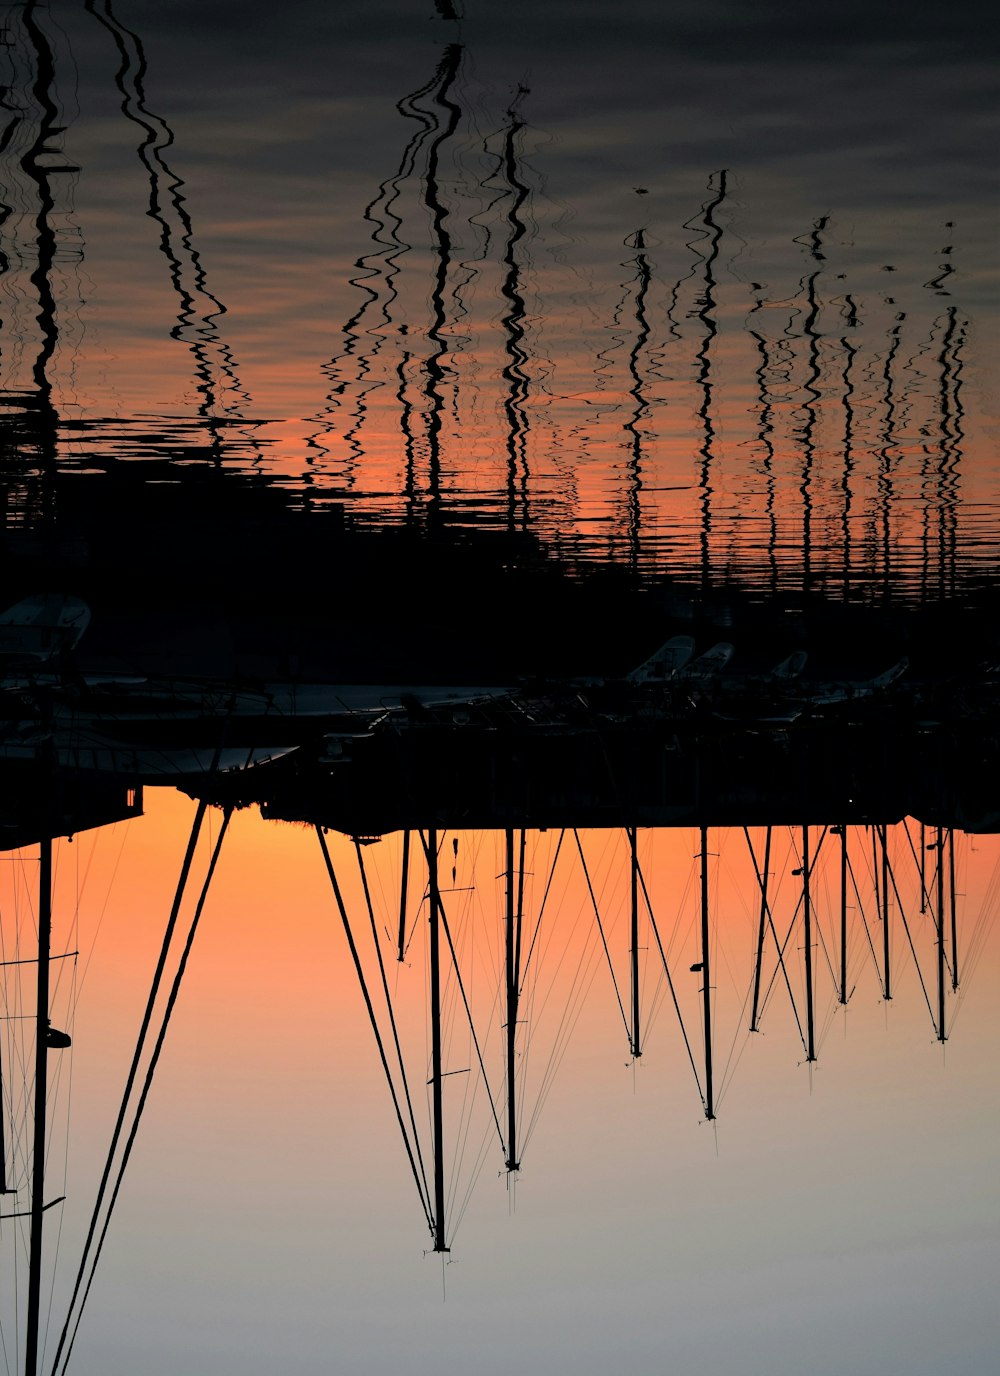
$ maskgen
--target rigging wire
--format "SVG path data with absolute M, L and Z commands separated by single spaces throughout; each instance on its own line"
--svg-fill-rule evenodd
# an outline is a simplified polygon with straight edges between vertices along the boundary
M 570 985 L 571 993 L 559 1017 L 548 1061 L 543 1073 L 535 1105 L 522 1134 L 521 1153 L 526 1151 L 569 1045 L 571 1037 L 597 973 L 600 957 L 598 947 L 588 923 L 583 944 Z M 567 941 L 558 958 L 549 987 L 544 996 L 541 1007 L 535 1015 L 536 994 L 531 996 L 531 1015 L 536 1024 L 540 1023 L 556 987 L 556 981 L 563 967 L 570 946 Z M 581 915 L 578 909 L 574 924 L 574 933 L 579 929 Z M 554 939 L 550 927 L 549 944 Z
M 976 921 L 969 939 L 963 964 L 962 977 L 951 1021 L 953 1031 L 957 1018 L 963 1010 L 970 980 L 976 973 L 989 935 L 995 923 L 1000 893 L 1000 858 L 998 858 L 988 884 Z
M 573 832 L 579 853 L 594 913 L 600 934 L 620 1011 L 627 1038 L 629 1035 L 629 1026 L 610 954 L 598 905 L 587 866 L 578 830 L 574 827 Z
M 428 1198 L 424 1195 L 422 1183 L 406 1128 L 378 1024 L 344 901 L 321 826 L 317 825 L 315 829 L 343 925 L 384 1071 L 409 1162 L 425 1217 L 432 1234 L 434 1226 Z
M 800 1040 L 805 1051 L 806 1040 L 784 958 L 784 949 L 788 939 L 787 935 L 784 944 L 779 941 L 773 917 L 771 902 L 764 902 L 768 924 L 776 947 L 778 964 L 784 978 Z M 763 901 L 764 880 L 749 833 L 749 828 L 743 827 L 744 833 L 762 895 Z M 758 1025 L 768 1002 L 774 981 L 775 971 L 772 976 L 758 1010 Z M 793 925 L 798 912 L 798 904 L 792 918 Z
M 902 825 L 918 874 L 922 874 L 920 858 L 917 853 L 914 841 L 909 829 L 908 820 L 904 818 Z M 925 884 L 921 883 L 921 913 L 931 906 L 931 900 L 929 892 Z
M 436 891 L 438 913 L 452 957 L 452 965 L 466 1014 L 467 1055 L 474 1044 L 479 1063 L 480 1077 L 474 1077 L 468 1072 L 454 1071 L 449 1074 L 461 1073 L 466 1075 L 451 1163 L 451 1178 L 445 1210 L 450 1225 L 447 1239 L 449 1248 L 453 1245 L 458 1226 L 486 1160 L 486 1156 L 492 1142 L 493 1128 L 487 1120 L 474 1155 L 470 1177 L 465 1179 L 464 1172 L 480 1084 L 485 1087 L 497 1136 L 503 1153 L 503 1139 L 495 1103 L 490 1087 L 461 972 L 461 949 L 474 941 L 474 924 L 466 920 L 473 904 L 471 888 L 462 888 L 464 909 L 457 945 L 443 903 L 442 892 L 439 887 Z M 462 1204 L 458 1206 L 459 1189 L 464 1185 Z M 457 836 L 453 841 L 457 860 Z M 457 1012 L 457 1002 L 453 1000 L 453 1006 Z
M 648 892 L 642 867 L 637 862 L 637 872 L 649 918 L 659 952 L 684 1043 L 694 1076 L 703 1107 L 707 1107 L 703 1087 L 678 1000 L 676 992 L 670 972 L 666 953 L 664 949 Z
M 569 1045 L 572 1034 L 581 1015 L 586 997 L 593 985 L 598 966 L 596 957 L 597 949 L 595 944 L 589 952 L 585 948 L 578 961 L 572 988 L 573 992 L 560 1018 L 553 1041 L 553 1047 L 539 1089 L 534 1108 L 522 1132 L 521 1155 L 526 1152 Z
M 413 1144 L 421 1175 L 425 1196 L 429 1199 L 429 1188 L 421 1151 L 410 1090 L 403 1059 L 396 1021 L 393 1010 L 376 924 L 361 845 L 355 840 L 355 847 L 379 969 L 399 1069 L 413 1136 Z
M 804 890 L 800 894 L 793 912 L 789 928 L 784 941 L 779 948 L 779 964 L 792 935 L 799 912 L 804 906 Z M 819 857 L 822 844 L 829 828 L 824 827 L 812 857 L 809 867 L 809 872 L 806 878 L 810 880 Z M 761 1015 L 767 1006 L 769 1001 L 777 971 L 776 969 L 772 974 L 767 990 L 761 1004 Z M 791 851 L 797 860 L 801 862 L 801 858 L 790 827 Z M 798 1023 L 798 1016 L 796 1011 L 796 1020 Z M 805 1050 L 805 1041 L 802 1042 Z
M 899 912 L 902 921 L 917 973 L 921 989 L 931 1018 L 932 1026 L 937 1027 L 937 1023 L 916 951 L 910 930 L 899 894 L 893 869 L 886 860 L 886 867 L 896 895 Z
M 533 1067 L 537 1031 L 532 1035 L 526 1034 L 513 1071 L 511 1093 L 520 1094 L 521 1110 L 519 1117 L 520 1140 L 517 1144 L 517 1161 L 522 1161 L 565 1053 L 582 1004 L 578 983 L 573 981 L 571 997 L 562 1010 L 542 1073 L 534 1103 L 529 1111 L 526 1106 L 528 1102 L 529 1069 Z M 568 941 L 563 944 L 547 987 L 541 990 L 538 968 L 552 947 L 555 934 L 555 922 L 549 922 L 544 938 L 537 944 L 552 887 L 555 869 L 565 835 L 562 828 L 551 859 L 528 956 L 523 969 L 518 971 L 520 983 L 515 976 L 518 1009 L 526 1026 L 537 1029 L 541 1026 L 569 947 Z M 531 871 L 524 871 L 525 834 L 522 830 L 521 859 L 521 877 L 518 890 L 516 916 L 519 933 L 525 913 L 524 875 L 530 878 L 533 898 L 536 861 L 539 855 L 541 832 L 535 834 Z M 590 964 L 586 944 L 577 966 L 577 975 Z M 504 975 L 498 978 L 497 1003 L 509 975 L 505 963 Z M 515 1192 L 513 1175 L 508 1168 L 508 1185 L 512 1208 Z M 535 955 L 536 972 L 529 984 L 527 974 L 533 951 Z M 584 987 L 589 991 L 596 965 Z M 579 924 L 579 910 L 572 928 L 575 932 Z M 510 884 L 510 877 L 505 869 L 504 877 Z M 506 937 L 506 916 L 502 925 Z M 515 954 L 514 965 L 517 970 L 518 958 Z
M 752 975 L 747 984 L 742 1004 L 734 1025 L 734 1033 L 727 1060 L 720 1077 L 718 1089 L 715 1096 L 715 1108 L 717 1113 L 734 1078 L 751 1039 L 749 1026 L 744 1031 L 744 1020 L 748 1004 L 751 1002 L 754 982 Z M 738 987 L 730 969 L 728 957 L 725 962 L 731 978 L 734 990 L 738 993 Z M 743 1031 L 743 1038 L 738 1054 L 736 1050 L 741 1030 Z M 754 924 L 752 915 L 747 907 L 747 915 L 751 921 L 751 936 Z M 751 949 L 755 953 L 755 944 L 752 940 Z
M 471 1010 L 460 971 L 459 964 L 444 906 L 439 893 L 438 898 L 438 911 L 452 958 L 458 986 L 467 1017 L 469 1027 L 497 1131 L 502 1149 L 504 1148 L 504 1140 L 494 1099 L 490 1086 L 478 1038 L 476 1034 Z
M 669 959 L 677 942 L 683 916 L 688 907 L 694 876 L 694 866 L 689 869 L 687 878 L 677 906 L 672 932 L 664 948 Z M 646 1038 L 650 1035 L 661 1007 L 660 992 L 664 985 L 664 973 L 661 966 L 652 1002 L 646 1020 Z M 684 943 L 689 939 L 694 922 L 693 914 L 684 937 Z
M 77 993 L 81 992 L 87 976 L 110 899 L 111 894 L 121 862 L 126 842 L 130 833 L 126 825 L 122 830 L 122 840 L 117 853 L 109 880 L 103 904 L 100 911 L 83 969 L 80 975 Z M 113 828 L 117 828 L 119 824 L 115 823 Z M 88 874 L 90 866 L 88 862 Z
M 822 905 L 814 904 L 815 922 L 815 928 L 819 945 L 823 953 L 831 979 L 836 988 L 837 982 L 837 977 L 822 926 L 820 915 L 822 911 Z
M 885 983 L 879 964 L 866 914 L 853 864 L 848 850 L 847 865 L 858 906 L 858 910 L 862 921 L 882 995 L 885 997 Z
M 565 828 L 561 829 L 551 864 L 538 915 L 522 974 L 522 984 L 519 992 L 523 992 L 545 909 L 555 872 L 556 866 L 565 835 Z
M 449 1195 L 448 1210 L 451 1223 L 449 1246 L 453 1245 L 486 1162 L 491 1146 L 493 1134 L 488 1123 L 484 1129 L 468 1177 L 464 1192 L 459 1199 L 459 1184 L 472 1125 L 471 1111 L 462 1121 L 463 1125 L 457 1150 L 452 1185 Z M 489 1096 L 493 1119 L 500 1142 L 501 1152 L 505 1151 L 502 1132 L 483 1063 L 480 1057 L 481 1074 Z M 498 966 L 494 960 L 495 992 L 490 1011 L 490 1019 L 499 1004 L 500 990 Z M 454 957 L 454 949 L 442 903 L 440 911 L 447 938 Z M 475 1041 L 474 1027 L 469 1013 L 469 1029 Z M 478 845 L 473 860 L 473 874 L 479 851 Z M 456 960 L 455 971 L 461 986 L 461 978 Z M 469 908 L 474 903 L 471 896 L 467 901 Z M 472 894 L 478 897 L 477 890 L 473 887 Z M 475 1047 L 479 1055 L 478 1041 Z
M 726 1062 L 719 1078 L 718 1088 L 715 1095 L 715 1110 L 719 1109 L 751 1036 L 749 1028 L 744 1028 L 744 1016 L 752 997 L 753 981 L 752 976 L 747 984 L 742 1003 L 734 1024 L 733 1036 Z M 725 949 L 720 946 L 719 950 L 735 994 L 739 994 L 739 988 Z M 721 924 L 717 923 L 716 930 L 717 944 L 721 939 L 719 933 Z M 742 1032 L 743 1040 L 737 1057 L 736 1050 Z M 746 914 L 753 920 L 747 907 Z M 737 1059 L 733 1065 L 734 1055 Z
M 53 1364 L 55 1374 L 65 1344 L 72 1315 L 83 1279 L 112 1168 L 114 1157 L 122 1132 L 139 1067 L 181 905 L 208 805 L 204 799 L 200 799 L 197 806 L 150 990 L 120 1105 L 72 1293 Z
M 66 1371 L 115 1207 L 163 1046 L 172 1013 L 176 1002 L 196 933 L 232 814 L 230 806 L 225 809 L 223 822 L 214 846 L 206 875 L 191 921 L 186 939 L 169 993 L 127 1140 L 124 1147 L 115 1182 L 91 1265 L 89 1277 L 78 1307 L 73 1333 L 66 1348 L 62 1371 Z M 72 1302 L 61 1336 L 52 1370 L 55 1376 L 64 1339 L 72 1313 Z
M 62 1190 L 64 1197 L 67 1189 L 70 1140 L 69 1124 L 72 1120 L 72 1093 L 75 1062 L 75 1014 L 78 995 L 80 899 L 87 882 L 97 847 L 97 835 L 89 852 L 82 883 L 80 876 L 80 846 L 75 847 L 74 853 L 76 880 L 70 944 L 76 953 L 72 963 L 72 972 L 67 1014 L 66 1029 L 73 1036 L 67 1056 L 60 1056 L 58 1071 L 54 1087 L 54 1097 L 58 1095 L 64 1064 L 68 1064 L 66 1102 L 66 1126 L 63 1159 L 63 1173 Z M 45 1329 L 38 1366 L 44 1368 L 51 1327 L 56 1281 L 66 1211 L 60 1208 L 58 1225 L 52 1263 L 48 1302 L 46 1310 Z M 53 997 L 57 997 L 65 966 L 60 965 L 60 974 Z M 55 1125 L 53 1116 L 49 1146 Z M 47 1148 L 45 1160 L 47 1165 L 49 1152 Z
M 503 1153 L 504 1145 L 494 1098 L 491 1092 L 461 973 L 461 952 L 452 933 L 438 888 L 438 912 L 452 955 L 452 963 L 465 1007 L 469 1055 L 474 1042 L 479 1064 L 480 1078 L 466 1078 L 452 1158 L 451 1181 L 445 1208 L 449 1223 L 448 1246 L 452 1245 L 491 1146 L 495 1126 Z M 486 1089 L 492 1114 L 492 1124 L 487 1120 L 472 1161 L 471 1172 L 467 1178 L 463 1175 L 473 1124 L 473 1115 L 481 1080 Z M 477 888 L 473 885 L 459 889 L 463 896 L 464 911 L 459 944 L 474 943 L 475 923 L 468 920 L 472 909 L 478 907 L 480 917 L 485 918 L 480 906 Z M 473 849 L 472 870 L 474 875 L 481 844 L 481 836 Z M 488 1017 L 491 1022 L 499 998 L 498 984 Z M 460 1187 L 465 1190 L 459 1202 Z

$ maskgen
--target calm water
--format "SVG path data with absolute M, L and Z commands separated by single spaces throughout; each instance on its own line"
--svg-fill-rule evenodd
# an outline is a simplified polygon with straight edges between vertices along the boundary
M 839 6 L 835 15 L 781 4 L 382 1 L 359 6 L 60 0 L 5 7 L 0 142 L 0 424 L 4 606 L 41 589 L 81 595 L 93 610 L 82 669 L 339 681 L 505 683 L 520 675 L 628 670 L 676 630 L 732 639 L 744 666 L 801 645 L 866 677 L 903 652 L 928 674 L 997 657 L 994 580 L 999 553 L 996 17 L 986 5 Z M 528 833 L 524 909 L 540 945 L 515 1018 L 523 1170 L 507 1176 L 502 836 L 472 831 L 443 838 L 445 900 L 467 989 L 444 975 L 448 1267 L 435 1255 L 400 1135 L 314 834 L 237 814 L 70 1369 L 99 1372 L 395 1370 L 396 1366 L 601 1372 L 620 1362 L 756 1372 L 986 1372 L 995 1345 L 997 1020 L 987 988 L 997 969 L 995 838 L 956 836 L 956 936 L 938 930 L 935 833 L 892 829 L 891 951 L 884 959 L 886 871 L 870 834 L 857 828 L 845 949 L 834 837 L 817 863 L 813 946 L 801 934 L 801 834 L 781 831 L 773 913 L 787 969 L 769 935 L 761 1029 L 750 1034 L 765 834 L 712 829 L 709 874 L 717 1122 L 707 1113 L 696 831 L 639 834 L 650 901 L 631 933 L 623 833 L 566 833 Z M 73 1059 L 61 1057 L 50 1152 L 52 1305 L 45 1361 L 50 1366 L 191 817 L 189 800 L 157 789 L 141 819 L 60 846 L 55 941 L 69 952 L 52 1020 L 75 1018 Z M 431 1143 L 425 873 L 414 858 L 407 960 L 394 963 L 401 857 L 398 835 L 367 851 L 369 895 L 416 1105 L 411 1140 Z M 4 965 L 7 1163 L 23 1185 L 32 1001 Z M 34 939 L 33 851 L 3 860 L 3 960 L 18 960 Z M 3 1356 L 11 1372 L 23 1361 L 25 1232 L 3 1222 Z M 354 847 L 329 838 L 372 991 L 383 996 Z M 808 1053 L 806 949 L 813 953 L 815 1065 Z M 641 989 L 642 1057 L 633 1056 L 632 969 Z

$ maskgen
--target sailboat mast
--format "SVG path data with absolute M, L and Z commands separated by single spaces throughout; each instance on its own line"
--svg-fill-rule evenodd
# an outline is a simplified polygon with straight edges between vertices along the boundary
M 761 893 L 761 904 L 754 974 L 753 1001 L 750 1030 L 759 1031 L 760 1001 L 760 990 L 765 929 L 768 912 L 768 880 L 771 849 L 772 829 L 769 825 L 766 829 L 763 869 L 758 872 L 758 880 Z M 749 844 L 749 831 L 747 837 Z
M 6 1131 L 4 1109 L 4 1084 L 2 1050 L 2 1041 L 0 1041 L 0 1196 L 15 1192 L 9 1188 L 6 1170 Z
M 816 1061 L 812 951 L 812 919 L 810 885 L 810 867 L 808 826 L 802 826 L 802 859 L 805 968 L 807 1032 L 807 1062 Z
M 403 833 L 401 872 L 398 938 L 398 951 L 397 956 L 399 963 L 403 963 L 405 958 L 407 893 L 408 885 L 410 841 L 410 829 L 405 829 Z
M 44 1201 L 44 1165 L 46 1126 L 47 1069 L 50 984 L 52 869 L 52 838 L 46 834 L 40 842 L 38 921 L 38 945 L 34 1116 L 33 1135 L 30 1219 L 29 1278 L 24 1376 L 36 1376 L 38 1365 L 38 1345 L 41 1287 L 41 1272 Z
M 708 829 L 703 825 L 700 829 L 701 851 L 701 937 L 703 988 L 703 1011 L 705 1054 L 705 1099 L 706 1117 L 709 1121 L 715 1118 L 712 1055 L 711 1002 L 709 931 L 708 854 Z
M 430 940 L 430 978 L 432 1057 L 432 1074 L 431 1078 L 434 1151 L 434 1252 L 448 1251 L 445 1238 L 445 1209 L 442 1076 L 441 987 L 440 974 L 440 895 L 437 862 L 437 832 L 433 828 L 428 831 L 427 855 Z
M 847 895 L 848 873 L 848 852 L 847 825 L 845 822 L 840 828 L 840 939 L 840 987 L 839 1002 L 846 1006 L 848 998 L 846 984 L 847 978 Z
M 630 891 L 631 911 L 631 988 L 632 1016 L 631 1049 L 633 1057 L 638 1058 L 641 1054 L 638 942 L 638 878 L 637 833 L 636 826 L 628 827 L 631 869 Z
M 0 1195 L 5 1195 L 10 1192 L 8 1188 L 6 1172 L 6 1141 L 4 1111 L 2 1050 L 0 1050 Z
M 887 1001 L 892 998 L 890 955 L 890 924 L 889 869 L 887 847 L 887 827 L 883 824 L 880 829 L 876 828 L 879 833 L 881 848 L 883 940 L 883 956 L 885 995 Z
M 514 835 L 512 827 L 505 830 L 506 858 L 505 870 L 506 886 L 505 941 L 506 990 L 506 1065 L 507 1087 L 507 1158 L 505 1164 L 508 1171 L 519 1169 L 516 1145 L 517 1139 L 515 1042 L 517 1021 L 519 975 L 516 958 L 515 919 Z
M 936 906 L 937 940 L 938 1038 L 943 1043 L 946 1039 L 945 1006 L 945 948 L 944 877 L 945 851 L 944 828 L 938 826 L 937 831 L 937 902 Z
M 955 872 L 954 828 L 948 828 L 949 888 L 952 965 L 952 991 L 957 991 L 959 984 L 959 972 L 957 938 L 956 893 Z

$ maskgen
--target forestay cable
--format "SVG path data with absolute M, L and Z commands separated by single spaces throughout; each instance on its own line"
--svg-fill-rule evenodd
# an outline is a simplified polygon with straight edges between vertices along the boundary
M 205 799 L 200 799 L 196 811 L 150 990 L 98 1191 L 66 1317 L 51 1370 L 56 1371 L 66 1339 L 71 1318 L 81 1286 L 104 1198 L 138 1070 L 178 916 L 208 804 Z
M 430 1205 L 424 1191 L 417 1165 L 403 1118 L 401 1109 L 372 1002 L 349 920 L 346 908 L 321 826 L 316 825 L 316 832 L 347 939 L 350 951 L 374 1035 L 413 1176 L 428 1226 L 433 1234 L 434 1226 Z
M 72 1334 L 63 1361 L 62 1372 L 66 1371 L 106 1237 L 157 1065 L 193 943 L 232 814 L 232 806 L 226 808 L 221 826 L 171 987 L 136 1109 L 91 1265 L 89 1277 L 81 1298 Z M 72 1313 L 72 1302 L 60 1339 L 52 1369 L 55 1374 Z
M 682 1034 L 685 1046 L 695 1079 L 697 1088 L 704 1107 L 705 1097 L 696 1063 L 686 1029 L 669 968 L 665 951 L 662 943 L 641 867 L 637 865 L 637 872 L 650 921 L 661 959 Z
M 400 1042 L 379 941 L 364 859 L 360 842 L 355 841 L 356 852 L 379 968 L 390 1024 L 413 1136 L 413 1144 L 419 1166 L 425 1194 L 429 1199 L 429 1191 L 410 1091 L 402 1055 Z
M 630 1036 L 628 1021 L 620 993 L 603 926 L 596 897 L 586 863 L 578 830 L 574 827 L 574 834 L 595 916 L 605 953 L 627 1037 Z

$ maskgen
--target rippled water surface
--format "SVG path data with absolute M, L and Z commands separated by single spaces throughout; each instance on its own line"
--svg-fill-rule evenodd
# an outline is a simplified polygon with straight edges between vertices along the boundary
M 256 487 L 278 487 L 291 507 L 341 508 L 351 522 L 528 532 L 567 565 L 612 561 L 639 573 L 870 598 L 938 598 L 990 575 L 996 556 L 996 388 L 990 372 L 997 345 L 994 28 L 975 6 L 915 11 L 901 24 L 883 7 L 848 6 L 831 19 L 783 5 L 668 5 L 503 7 L 400 6 L 259 8 L 119 5 L 14 8 L 9 15 L 4 234 L 5 428 L 21 461 L 7 501 L 29 521 L 34 488 L 142 464 L 151 481 L 185 481 L 184 468 L 211 466 Z
M 423 712 L 404 694 L 352 765 L 351 723 L 331 723 L 304 773 L 235 775 L 236 814 L 70 1370 L 99 1373 L 454 1370 L 601 1373 L 614 1369 L 984 1376 L 996 1349 L 997 941 L 997 566 L 1000 555 L 997 21 L 992 6 L 715 0 L 372 0 L 368 3 L 36 0 L 3 7 L 0 91 L 0 610 L 40 591 L 85 599 L 93 619 L 72 663 L 3 677 L 4 745 L 42 758 L 49 700 L 71 718 L 89 685 L 181 705 L 157 745 L 171 761 L 198 706 L 279 689 L 285 703 L 337 686 L 446 684 L 521 686 L 494 714 Z M 191 818 L 182 793 L 147 787 L 145 816 L 57 844 L 53 1021 L 74 1031 L 75 1052 L 52 1053 L 49 1194 L 42 1363 L 51 1366 Z M 34 999 L 39 851 L 0 855 L 0 1156 L 0 1361 L 23 1371 Z M 736 647 L 718 695 L 696 671 L 681 690 L 633 672 L 670 636 L 690 633 L 699 653 L 722 636 Z M 49 817 L 12 774 L 0 838 Z M 793 651 L 809 651 L 804 686 L 764 673 Z M 203 878 L 220 815 L 213 809 L 194 854 Z M 624 815 L 629 788 L 650 816 Z

